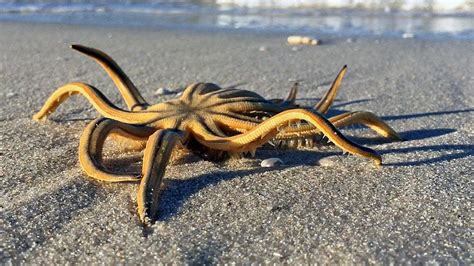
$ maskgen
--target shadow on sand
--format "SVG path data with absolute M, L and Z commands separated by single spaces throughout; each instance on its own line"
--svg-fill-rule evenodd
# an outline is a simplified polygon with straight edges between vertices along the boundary
M 430 112 L 422 113 L 410 114 L 400 115 L 386 116 L 380 117 L 384 120 L 387 121 L 398 120 L 403 119 L 404 120 L 416 118 L 431 116 L 447 115 L 452 114 L 456 114 L 474 112 L 474 109 L 470 108 L 472 109 L 456 110 L 448 111 Z
M 251 169 L 232 171 L 221 171 L 204 174 L 185 180 L 166 180 L 167 184 L 166 189 L 162 191 L 159 214 L 158 221 L 164 221 L 175 215 L 185 201 L 191 196 L 206 187 L 214 185 L 222 181 L 269 171 L 268 169 L 256 167 Z M 424 146 L 385 150 L 378 150 L 380 154 L 399 153 L 405 153 L 425 151 L 445 151 L 444 155 L 434 158 L 428 158 L 416 161 L 412 161 L 384 164 L 388 166 L 417 166 L 454 160 L 474 155 L 474 145 L 430 145 Z M 401 132 L 400 135 L 408 141 L 420 140 L 437 137 L 456 132 L 456 129 L 444 128 L 436 129 L 424 129 Z M 301 158 L 310 156 L 315 159 L 318 157 L 323 157 L 340 154 L 340 153 L 332 151 L 315 152 L 311 151 L 294 150 L 290 153 L 297 153 L 297 156 L 291 156 L 285 155 L 287 163 L 286 167 L 293 167 L 305 164 L 306 160 L 301 160 Z M 408 119 L 429 116 L 472 112 L 474 109 L 465 110 L 411 114 L 396 116 L 389 116 L 382 118 L 385 120 Z M 387 143 L 387 140 L 378 137 L 373 138 L 351 137 L 354 141 L 365 145 Z M 275 156 L 283 152 L 288 153 L 289 149 L 285 151 L 276 151 Z M 283 167 L 271 169 L 274 170 L 279 170 Z
M 430 151 L 439 152 L 443 151 L 446 153 L 437 157 L 432 158 L 428 158 L 416 161 L 409 161 L 393 163 L 388 163 L 383 165 L 390 166 L 417 166 L 436 163 L 450 161 L 455 159 L 459 159 L 464 158 L 470 156 L 474 156 L 474 145 L 470 145 L 434 145 L 418 147 L 412 147 L 399 149 L 381 150 L 377 151 L 382 154 L 395 153 L 405 154 L 403 153 L 426 151 L 424 152 Z
M 72 220 L 77 212 L 94 204 L 97 198 L 97 193 L 98 185 L 85 179 L 78 179 L 68 183 L 64 186 L 30 200 L 18 207 L 4 212 L 3 218 L 9 225 L 5 231 L 5 237 L 2 241 L 15 246 L 15 255 L 10 255 L 6 251 L 0 258 L 0 262 L 6 261 L 11 258 L 13 263 L 21 261 L 23 254 L 32 248 L 40 246 L 51 237 L 54 236 L 53 232 L 58 232 Z

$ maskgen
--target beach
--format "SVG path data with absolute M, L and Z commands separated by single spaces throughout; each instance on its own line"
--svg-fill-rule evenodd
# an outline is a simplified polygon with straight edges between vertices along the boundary
M 0 262 L 5 263 L 146 263 L 210 264 L 221 263 L 408 263 L 467 263 L 472 259 L 471 214 L 474 143 L 473 133 L 474 93 L 472 40 L 435 40 L 366 37 L 347 39 L 321 35 L 321 45 L 291 47 L 286 42 L 287 35 L 276 33 L 177 30 L 2 22 L 0 26 L 0 140 Z M 285 150 L 259 149 L 255 157 L 214 163 L 190 154 L 172 162 L 167 169 L 162 187 L 159 219 L 154 225 L 145 228 L 140 224 L 136 211 L 137 183 L 104 183 L 93 180 L 83 173 L 79 165 L 77 152 L 80 135 L 87 124 L 99 115 L 92 106 L 81 96 L 72 97 L 64 103 L 44 122 L 33 121 L 32 117 L 55 89 L 69 82 L 85 82 L 98 88 L 114 103 L 124 108 L 124 102 L 108 76 L 94 61 L 70 49 L 70 44 L 81 44 L 101 49 L 115 59 L 149 102 L 159 102 L 176 97 L 155 95 L 159 87 L 178 89 L 195 82 L 208 82 L 254 91 L 268 99 L 285 97 L 294 82 L 300 83 L 297 104 L 310 107 L 319 100 L 343 65 L 348 65 L 348 72 L 329 115 L 361 110 L 375 113 L 396 130 L 407 141 L 393 142 L 382 139 L 369 129 L 361 127 L 348 128 L 341 131 L 356 142 L 374 149 L 382 155 L 384 165 L 377 167 L 364 158 L 344 155 L 340 149 L 329 145 L 316 149 Z M 118 150 L 111 144 L 106 154 L 112 165 L 136 168 L 142 155 Z M 271 157 L 279 157 L 285 165 L 272 168 L 261 168 L 260 161 Z

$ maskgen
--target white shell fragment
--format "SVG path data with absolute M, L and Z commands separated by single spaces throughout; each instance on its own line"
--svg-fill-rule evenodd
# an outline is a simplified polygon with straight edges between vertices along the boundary
M 259 46 L 259 51 L 263 52 L 266 51 L 267 51 L 267 47 L 265 46 L 261 46 L 260 48 Z
M 270 158 L 263 160 L 261 163 L 261 167 L 273 167 L 278 166 L 283 164 L 283 161 L 281 159 L 277 158 Z
M 287 42 L 291 45 L 316 45 L 320 42 L 316 39 L 311 37 L 305 36 L 290 36 L 287 38 Z
M 318 161 L 318 165 L 324 167 L 332 167 L 338 164 L 339 158 L 336 156 L 331 156 L 323 158 Z
M 175 92 L 170 89 L 162 87 L 158 88 L 155 92 L 154 95 L 167 95 L 175 93 Z
M 16 96 L 18 94 L 13 92 L 8 92 L 6 95 L 7 98 L 11 98 Z
M 416 36 L 412 33 L 403 33 L 402 36 L 402 38 L 407 39 L 411 39 L 415 37 Z

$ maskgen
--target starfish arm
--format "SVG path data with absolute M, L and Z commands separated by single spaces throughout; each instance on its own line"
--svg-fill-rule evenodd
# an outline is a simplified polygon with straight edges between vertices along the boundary
M 161 182 L 173 149 L 178 141 L 182 141 L 182 134 L 176 131 L 170 130 L 158 130 L 150 136 L 147 142 L 144 155 L 142 170 L 142 179 L 140 183 L 137 196 L 138 214 L 141 221 L 146 224 L 154 221 L 157 215 L 158 209 L 159 195 Z
M 296 101 L 296 97 L 298 90 L 298 84 L 296 81 L 290 90 L 287 95 L 284 99 L 278 98 L 268 100 L 286 110 L 288 109 L 292 109 L 300 107 L 294 102 Z
M 237 101 L 230 103 L 225 103 L 219 106 L 219 103 L 212 106 L 208 106 L 213 110 L 219 112 L 247 113 L 249 113 L 255 110 L 263 110 L 269 113 L 275 114 L 280 112 L 284 110 L 284 108 L 278 105 L 267 100 L 259 100 L 255 101 Z
M 118 129 L 116 130 L 112 130 L 108 136 L 114 143 L 121 144 L 120 152 L 125 152 L 123 153 L 132 152 L 137 152 L 142 151 L 146 147 L 146 143 L 147 139 L 145 138 L 140 138 L 135 135 L 129 134 L 128 132 Z
M 374 114 L 370 112 L 360 111 L 355 112 L 349 112 L 338 115 L 330 118 L 331 123 L 332 123 L 338 128 L 353 124 L 361 124 L 366 126 L 370 128 L 382 136 L 396 141 L 401 141 L 404 139 L 394 130 L 380 118 Z
M 214 120 L 211 117 L 201 118 L 200 122 L 207 127 L 207 129 L 213 133 L 214 134 L 220 137 L 227 137 L 228 135 L 224 132 L 223 132 L 221 127 L 216 124 Z
M 262 122 L 263 120 L 259 118 L 258 117 L 258 116 L 251 113 L 243 114 L 230 111 L 217 111 L 212 110 L 207 112 L 212 115 L 212 119 L 219 119 L 219 117 L 223 117 L 232 118 L 246 123 L 250 121 L 250 125 L 256 125 Z M 274 113 L 266 113 L 267 117 L 274 115 Z M 261 112 L 262 115 L 265 112 Z
M 342 80 L 347 70 L 347 66 L 345 65 L 340 71 L 337 76 L 335 80 L 333 82 L 330 88 L 320 101 L 315 105 L 314 109 L 318 112 L 322 114 L 326 114 L 330 107 L 332 105 L 338 91 L 342 82 Z
M 115 182 L 136 181 L 140 179 L 140 175 L 118 174 L 108 171 L 102 163 L 102 152 L 105 141 L 108 136 L 112 131 L 123 136 L 133 136 L 134 139 L 142 139 L 146 138 L 154 132 L 153 128 L 142 126 L 140 127 L 126 124 L 106 118 L 98 118 L 89 123 L 83 132 L 80 139 L 79 150 L 79 161 L 82 168 L 86 174 L 97 180 L 111 182 Z
M 221 88 L 217 85 L 212 83 L 206 83 L 200 82 L 198 83 L 194 83 L 186 87 L 186 88 L 180 98 L 181 100 L 189 102 L 193 100 L 194 97 L 203 95 L 208 95 L 210 96 L 219 91 L 221 91 L 226 90 Z
M 234 88 L 230 87 L 231 88 L 219 88 L 212 91 L 210 91 L 204 94 L 202 100 L 203 102 L 209 100 L 209 99 L 214 97 L 225 98 L 230 98 L 234 97 L 231 95 L 234 94 L 238 91 L 241 92 L 240 94 L 245 91 Z
M 255 121 L 251 119 L 244 119 L 240 117 L 233 117 L 228 115 L 222 114 L 218 114 L 220 115 L 214 115 L 212 118 L 218 125 L 224 128 L 228 128 L 228 129 L 236 131 L 243 132 L 250 130 L 253 128 L 257 127 L 261 121 Z
M 205 101 L 203 99 L 204 104 L 200 107 L 203 108 L 226 108 L 226 110 L 229 105 L 229 108 L 244 107 L 244 106 L 248 108 L 250 106 L 251 110 L 253 107 L 253 105 L 275 105 L 263 98 L 248 97 L 244 97 L 236 96 L 235 97 L 229 98 L 228 99 L 215 97 L 213 99 L 209 99 Z
M 355 112 L 349 112 L 345 113 L 329 118 L 329 121 L 337 128 L 342 128 L 342 127 L 354 124 L 361 124 L 370 128 L 376 132 L 383 137 L 398 141 L 403 140 L 392 128 L 381 119 L 374 114 L 370 112 L 357 111 Z M 289 126 L 285 128 L 284 132 L 279 133 L 274 139 L 282 139 L 303 138 L 312 136 L 321 133 L 321 131 L 313 126 L 314 125 L 306 124 L 305 125 L 293 126 Z
M 99 50 L 92 48 L 76 44 L 71 46 L 71 48 L 92 58 L 104 69 L 111 78 L 119 90 L 125 101 L 130 111 L 139 110 L 144 110 L 149 105 L 132 82 L 116 62 L 109 56 L 103 52 Z
M 86 97 L 99 113 L 108 118 L 109 118 L 126 123 L 133 124 L 145 124 L 156 119 L 157 115 L 153 113 L 141 112 L 128 112 L 117 107 L 112 103 L 97 89 L 90 85 L 82 83 L 69 83 L 57 89 L 48 99 L 40 111 L 33 116 L 33 119 L 38 120 L 43 120 L 50 114 L 55 111 L 58 106 L 72 95 L 77 94 L 81 94 Z
M 190 125 L 188 129 L 192 134 L 197 141 L 204 146 L 212 150 L 229 152 L 229 154 L 238 154 L 248 152 L 253 152 L 260 146 L 264 144 L 276 134 L 277 130 L 274 130 L 274 132 L 269 132 L 246 143 L 238 140 L 234 142 L 234 137 L 222 137 L 218 136 L 212 132 L 206 127 L 201 123 L 196 122 Z M 238 132 L 239 130 L 231 126 L 227 125 L 228 128 Z M 248 132 L 246 129 L 242 134 L 236 136 L 241 136 Z
M 253 100 L 257 99 L 264 100 L 264 98 L 254 92 L 246 90 L 235 89 L 231 88 L 220 88 L 216 85 L 211 83 L 202 83 L 202 86 L 206 89 L 202 89 L 193 93 L 194 94 L 198 94 L 203 96 L 202 101 L 204 102 L 209 100 L 212 98 L 218 98 L 219 102 L 226 103 L 238 101 Z
M 208 134 L 203 130 L 198 127 L 191 128 L 198 141 L 207 147 L 219 150 L 232 151 L 245 151 L 254 149 L 274 137 L 275 137 L 279 130 L 279 127 L 291 121 L 298 120 L 303 120 L 308 122 L 318 129 L 332 142 L 337 146 L 347 152 L 374 160 L 377 165 L 381 164 L 381 157 L 372 149 L 356 144 L 345 137 L 322 115 L 302 109 L 292 109 L 280 113 L 266 120 L 256 127 L 245 133 L 231 137 L 221 138 L 211 134 Z
M 290 103 L 293 104 L 295 103 L 298 90 L 298 84 L 296 81 L 290 90 L 288 94 L 284 100 L 284 102 Z

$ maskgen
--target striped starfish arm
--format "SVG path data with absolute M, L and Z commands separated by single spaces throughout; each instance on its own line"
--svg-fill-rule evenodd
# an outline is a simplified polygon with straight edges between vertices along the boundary
M 356 124 L 360 124 L 368 127 L 383 137 L 393 140 L 397 141 L 401 141 L 403 140 L 395 130 L 394 130 L 387 124 L 381 119 L 371 112 L 357 111 L 355 112 L 349 112 L 345 113 L 329 118 L 329 121 L 337 128 L 341 128 L 347 126 Z M 278 133 L 275 139 L 281 139 L 304 138 L 313 136 L 322 133 L 319 129 L 310 124 L 306 124 L 302 125 L 290 125 L 285 128 L 284 132 Z
M 157 216 L 158 210 L 159 196 L 162 179 L 165 173 L 166 167 L 169 161 L 172 151 L 178 142 L 182 141 L 183 136 L 179 131 L 162 129 L 157 131 L 150 136 L 147 142 L 144 154 L 142 170 L 142 178 L 139 187 L 137 196 L 138 214 L 141 221 L 145 224 L 153 222 Z
M 97 49 L 92 48 L 76 44 L 73 44 L 71 48 L 92 58 L 105 70 L 119 90 L 124 99 L 127 106 L 131 111 L 140 110 L 145 110 L 148 104 L 133 83 L 116 62 L 109 56 L 105 53 Z
M 347 70 L 347 66 L 345 65 L 344 65 L 333 82 L 330 88 L 320 101 L 314 106 L 314 109 L 318 112 L 322 114 L 326 114 L 330 107 L 333 103 L 340 87 L 342 82 L 342 80 Z
M 33 119 L 38 120 L 42 120 L 55 111 L 57 107 L 71 96 L 76 94 L 80 94 L 87 98 L 87 99 L 101 115 L 124 123 L 135 124 L 145 124 L 157 119 L 157 114 L 149 112 L 131 112 L 120 109 L 112 103 L 98 90 L 94 87 L 90 85 L 82 83 L 69 83 L 57 89 L 48 99 L 40 111 L 33 116 Z
M 343 150 L 349 153 L 371 159 L 379 166 L 382 161 L 381 156 L 371 149 L 355 143 L 343 136 L 330 121 L 320 114 L 311 112 L 303 109 L 292 109 L 280 113 L 266 120 L 254 128 L 244 133 L 235 136 L 223 138 L 215 136 L 204 129 L 197 126 L 191 128 L 196 138 L 201 144 L 213 149 L 228 151 L 238 151 L 243 152 L 252 150 L 263 144 L 277 135 L 282 128 L 282 126 L 286 126 L 291 121 L 306 121 L 316 128 L 327 137 L 330 141 Z
M 81 135 L 79 147 L 79 160 L 81 167 L 88 176 L 101 181 L 112 182 L 117 182 L 138 181 L 142 177 L 138 174 L 120 174 L 114 173 L 107 169 L 102 162 L 102 154 L 104 143 L 108 136 L 112 133 L 136 140 L 142 140 L 154 133 L 155 129 L 144 126 L 135 126 L 126 124 L 106 118 L 97 118 L 89 123 Z

